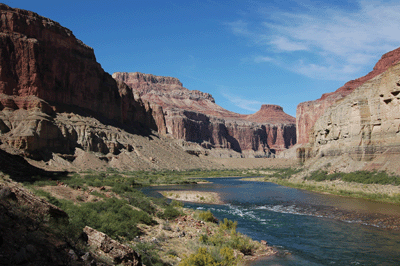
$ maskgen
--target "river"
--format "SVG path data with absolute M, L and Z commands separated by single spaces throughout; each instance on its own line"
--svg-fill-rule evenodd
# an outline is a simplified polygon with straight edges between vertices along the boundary
M 238 231 L 256 240 L 265 240 L 279 251 L 278 255 L 258 260 L 250 265 L 341 265 L 400 265 L 400 230 L 388 230 L 385 221 L 390 220 L 400 223 L 400 206 L 396 205 L 376 203 L 370 201 L 317 193 L 286 187 L 266 182 L 257 182 L 242 180 L 238 178 L 213 178 L 209 184 L 143 188 L 144 193 L 157 197 L 157 191 L 164 190 L 190 190 L 214 192 L 218 192 L 226 204 L 220 205 L 185 203 L 185 207 L 196 209 L 211 210 L 218 219 L 227 218 L 238 222 Z

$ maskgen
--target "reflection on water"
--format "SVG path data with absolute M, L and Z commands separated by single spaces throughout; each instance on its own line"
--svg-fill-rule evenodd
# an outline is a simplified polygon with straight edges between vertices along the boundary
M 238 231 L 258 240 L 266 240 L 280 251 L 280 255 L 260 260 L 250 265 L 400 265 L 400 231 L 392 231 L 381 228 L 385 224 L 375 224 L 376 227 L 363 225 L 359 223 L 375 222 L 388 214 L 394 219 L 400 219 L 400 206 L 395 205 L 375 203 L 363 200 L 321 194 L 289 188 L 269 183 L 242 181 L 236 178 L 212 179 L 213 184 L 168 187 L 168 190 L 184 190 L 193 189 L 202 191 L 219 192 L 226 205 L 214 205 L 185 203 L 186 207 L 200 209 L 211 210 L 218 219 L 226 218 L 238 221 Z M 165 188 L 147 188 L 143 191 L 150 194 Z M 338 218 L 346 221 L 345 222 L 337 220 Z

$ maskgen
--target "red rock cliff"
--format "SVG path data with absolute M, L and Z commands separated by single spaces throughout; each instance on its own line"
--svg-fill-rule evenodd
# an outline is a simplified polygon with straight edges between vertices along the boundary
M 321 98 L 317 100 L 300 103 L 297 107 L 296 116 L 297 143 L 304 144 L 309 142 L 309 136 L 312 131 L 312 127 L 313 127 L 318 118 L 322 116 L 326 109 L 339 100 L 345 97 L 361 85 L 382 73 L 395 64 L 400 61 L 400 48 L 396 49 L 383 55 L 370 73 L 360 78 L 348 82 L 334 92 L 323 94 Z
M 269 156 L 271 152 L 275 153 L 288 148 L 296 143 L 295 124 L 295 118 L 284 113 L 282 107 L 274 105 L 263 105 L 260 111 L 252 115 L 243 115 L 228 111 L 215 103 L 214 99 L 210 94 L 197 91 L 192 91 L 184 88 L 181 82 L 176 78 L 156 76 L 142 73 L 123 73 L 119 72 L 112 74 L 114 78 L 124 82 L 140 95 L 145 100 L 159 104 L 165 112 L 165 117 L 167 132 L 175 138 L 197 143 L 205 147 L 231 149 L 238 152 Z
M 13 8 L 0 3 L 0 142 L 28 156 L 40 159 L 53 152 L 72 155 L 77 148 L 92 152 L 117 155 L 122 152 L 133 153 L 133 132 L 138 133 L 142 131 L 147 134 L 149 127 L 162 133 L 166 132 L 165 122 L 161 106 L 144 101 L 123 82 L 116 82 L 96 61 L 93 50 L 74 37 L 71 31 L 51 20 L 32 12 Z M 122 126 L 128 131 L 124 131 L 110 125 Z
M 157 129 L 156 122 L 152 118 L 152 112 L 160 112 L 158 107 L 152 109 L 150 105 L 142 102 L 139 97 L 135 97 L 130 89 L 126 90 L 113 79 L 96 61 L 93 49 L 84 44 L 74 36 L 71 31 L 63 27 L 58 23 L 33 12 L 12 8 L 0 3 L 0 94 L 22 97 L 32 95 L 48 102 L 55 110 L 77 107 L 90 111 L 93 115 L 100 115 L 108 119 L 127 124 L 138 122 Z M 158 121 L 161 131 L 163 131 L 162 121 Z

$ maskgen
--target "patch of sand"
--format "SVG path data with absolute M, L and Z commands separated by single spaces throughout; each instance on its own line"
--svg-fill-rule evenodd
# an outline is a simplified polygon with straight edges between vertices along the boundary
M 164 197 L 175 200 L 183 201 L 200 203 L 215 204 L 224 204 L 219 194 L 215 192 L 211 192 L 195 191 L 190 190 L 186 191 L 159 191 Z

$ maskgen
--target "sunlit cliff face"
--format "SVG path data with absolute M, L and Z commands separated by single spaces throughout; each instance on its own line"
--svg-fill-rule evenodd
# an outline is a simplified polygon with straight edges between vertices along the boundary
M 381 112 L 382 130 L 385 132 L 399 133 L 400 129 L 400 64 L 398 64 L 385 73 L 382 78 L 381 83 L 379 89 L 379 94 L 381 106 Z

